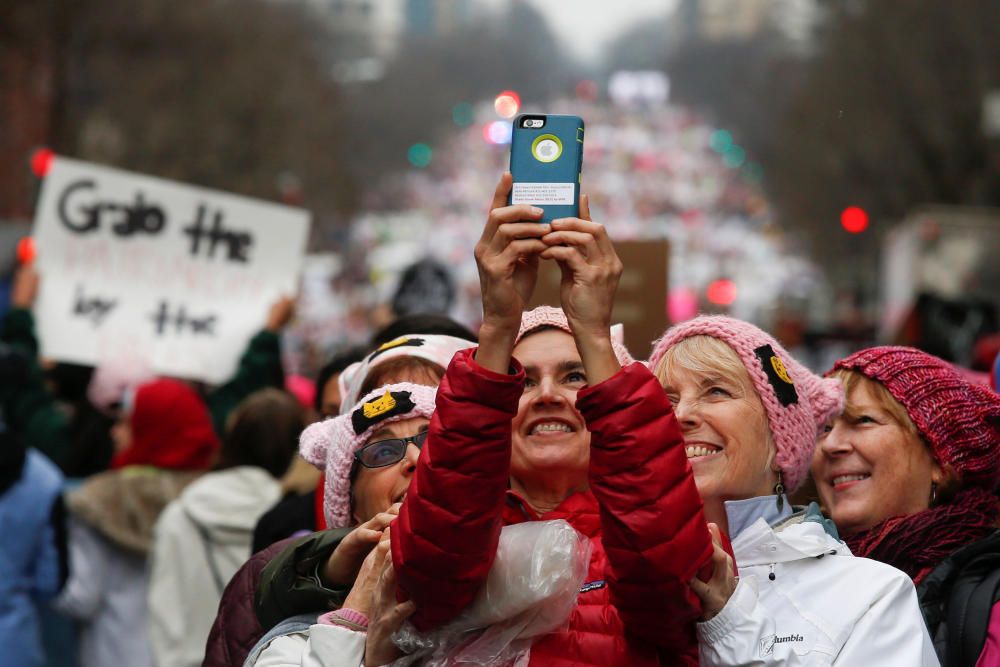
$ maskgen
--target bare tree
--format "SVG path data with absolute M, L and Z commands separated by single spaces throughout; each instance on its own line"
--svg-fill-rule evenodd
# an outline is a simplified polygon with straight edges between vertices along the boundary
M 23 20 L 13 28 L 21 39 L 40 41 L 50 54 L 46 80 L 52 91 L 49 143 L 57 152 L 126 168 L 264 198 L 281 199 L 283 184 L 300 181 L 305 204 L 328 220 L 350 210 L 356 199 L 341 158 L 341 102 L 320 49 L 325 35 L 297 7 L 253 0 L 40 0 L 34 13 L 22 12 Z
M 55 1 L 20 2 L 16 0 L 0 0 L 0 219 L 24 219 L 30 216 L 35 181 L 28 167 L 28 157 L 34 149 L 45 144 L 51 133 L 54 93 L 51 84 L 51 73 L 57 58 L 55 42 L 50 30 L 40 30 L 38 26 L 50 26 L 55 19 Z
M 479 23 L 465 25 L 441 35 L 404 35 L 395 57 L 388 65 L 384 78 L 377 82 L 358 86 L 349 92 L 350 111 L 352 167 L 366 183 L 384 171 L 407 169 L 407 148 L 417 142 L 435 142 L 455 127 L 452 123 L 452 108 L 459 103 L 474 103 L 508 89 L 518 90 L 524 103 L 537 105 L 556 93 L 572 89 L 574 65 L 564 53 L 538 11 L 524 3 L 513 3 L 510 7 Z
M 994 32 L 1000 23 L 1000 4 L 992 0 L 943 3 L 932 0 L 872 0 L 841 5 L 833 16 L 824 48 L 808 68 L 806 81 L 791 107 L 780 133 L 779 151 L 771 165 L 772 192 L 787 224 L 806 230 L 820 258 L 839 259 L 850 252 L 873 258 L 879 233 L 915 206 L 923 203 L 1000 204 L 999 166 L 984 136 L 980 117 L 984 93 L 1000 86 L 1000 44 Z M 851 205 L 864 207 L 871 216 L 872 227 L 859 238 L 850 238 L 839 226 L 840 211 Z M 854 269 L 841 260 L 837 263 L 848 272 Z

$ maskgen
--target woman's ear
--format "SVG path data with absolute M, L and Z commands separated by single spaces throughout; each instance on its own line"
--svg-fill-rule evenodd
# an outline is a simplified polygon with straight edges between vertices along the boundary
M 780 467 L 777 461 L 777 447 L 773 435 L 770 430 L 769 422 L 765 414 L 763 416 L 763 427 L 766 433 L 766 439 L 768 462 L 768 469 L 773 473 L 776 479 L 780 471 Z
M 359 518 L 356 510 L 355 493 L 354 489 L 352 488 L 349 494 L 350 506 L 350 514 L 353 527 L 359 525 L 363 522 Z
M 931 479 L 932 483 L 936 485 L 940 485 L 945 482 L 947 478 L 941 466 L 935 462 L 932 464 L 931 475 Z

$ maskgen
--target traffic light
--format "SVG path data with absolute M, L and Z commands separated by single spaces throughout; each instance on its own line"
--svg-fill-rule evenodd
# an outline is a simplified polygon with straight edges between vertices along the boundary
M 518 112 L 521 102 L 519 95 L 515 91 L 509 90 L 504 90 L 496 97 L 494 105 L 495 110 L 502 118 L 513 118 Z
M 866 230 L 869 222 L 869 216 L 865 210 L 856 206 L 849 206 L 841 214 L 841 224 L 845 231 L 852 234 L 857 234 Z
M 51 166 L 52 161 L 55 155 L 51 149 L 47 148 L 39 148 L 34 151 L 31 156 L 30 161 L 31 168 L 34 174 L 39 178 L 44 178 L 47 174 Z
M 29 264 L 34 261 L 36 254 L 36 250 L 33 237 L 28 236 L 20 239 L 16 246 L 16 257 L 19 264 Z
M 712 304 L 726 306 L 733 304 L 737 297 L 737 286 L 732 280 L 726 279 L 717 279 L 709 284 L 706 290 L 706 297 Z
M 422 168 L 428 167 L 431 162 L 433 154 L 432 148 L 428 145 L 424 143 L 416 143 L 409 147 L 407 154 L 408 160 L 413 167 Z

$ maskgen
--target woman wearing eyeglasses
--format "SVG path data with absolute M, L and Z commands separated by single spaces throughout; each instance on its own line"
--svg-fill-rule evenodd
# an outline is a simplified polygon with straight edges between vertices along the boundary
M 340 594 L 351 588 L 341 609 L 331 612 L 327 604 L 311 613 L 292 617 L 274 627 L 257 645 L 246 660 L 245 665 L 360 665 L 365 656 L 371 588 L 368 566 L 353 587 L 362 560 L 398 513 L 399 505 L 409 486 L 434 408 L 436 388 L 408 383 L 399 383 L 382 387 L 371 392 L 348 413 L 310 426 L 302 435 L 300 447 L 301 456 L 326 472 L 323 499 L 325 517 L 329 528 L 340 528 L 357 525 L 342 541 L 338 550 L 345 558 L 332 558 L 322 563 L 322 579 L 327 582 L 345 582 Z M 393 630 L 411 612 L 412 605 L 394 605 L 392 617 Z M 372 559 L 385 557 L 386 547 L 372 552 Z M 365 662 L 373 664 L 383 664 L 374 652 Z
M 376 544 L 381 526 L 373 530 L 354 531 L 347 527 L 326 530 L 257 552 L 241 568 L 226 587 L 205 651 L 204 667 L 221 667 L 243 663 L 248 651 L 269 630 L 288 617 L 318 609 L 332 609 L 341 605 L 365 557 Z M 351 410 L 360 398 L 380 386 L 403 382 L 437 386 L 456 350 L 473 346 L 471 342 L 450 335 L 420 333 L 421 322 L 415 321 L 418 332 L 393 338 L 345 370 L 340 377 L 344 410 Z M 323 518 L 323 481 L 311 497 L 314 508 L 308 515 Z M 292 535 L 283 507 L 272 510 L 271 523 Z M 331 581 L 322 578 L 327 571 L 342 578 Z M 317 525 L 327 528 L 324 518 Z

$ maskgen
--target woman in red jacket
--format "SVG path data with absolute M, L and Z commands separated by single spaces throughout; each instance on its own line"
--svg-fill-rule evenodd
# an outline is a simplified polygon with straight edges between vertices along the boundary
M 418 609 L 411 620 L 422 631 L 448 622 L 473 600 L 489 571 L 503 524 L 563 518 L 592 541 L 593 552 L 588 575 L 566 629 L 537 640 L 531 650 L 531 664 L 698 664 L 693 625 L 701 606 L 687 584 L 713 554 L 696 486 L 688 476 L 664 472 L 685 469 L 685 443 L 658 381 L 614 342 L 610 333 L 611 306 L 622 266 L 603 227 L 590 221 L 586 198 L 581 198 L 582 219 L 559 219 L 549 225 L 536 222 L 542 211 L 528 206 L 504 206 L 512 182 L 508 173 L 497 188 L 490 216 L 476 250 L 485 309 L 479 349 L 457 353 L 443 380 L 429 434 L 406 499 L 393 528 L 391 549 L 402 598 L 412 599 Z M 562 310 L 544 308 L 523 314 L 534 287 L 539 259 L 555 259 L 562 270 Z

